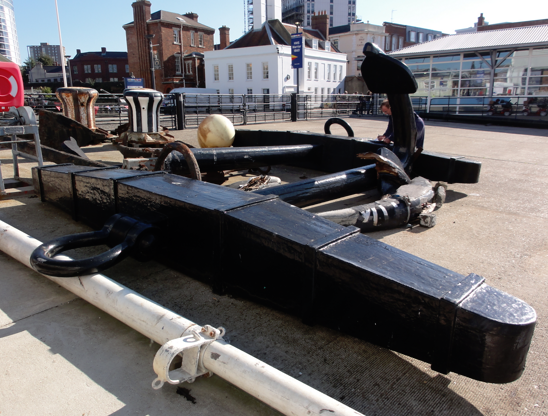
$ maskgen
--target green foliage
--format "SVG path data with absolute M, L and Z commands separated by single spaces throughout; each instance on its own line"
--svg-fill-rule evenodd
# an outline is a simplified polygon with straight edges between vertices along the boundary
M 55 96 L 51 95 L 53 91 L 52 91 L 51 87 L 45 86 L 41 86 L 43 87 L 39 87 L 40 92 L 44 94 L 50 94 L 43 97 L 46 99 L 53 99 L 54 97 Z
M 53 66 L 55 63 L 52 57 L 51 57 L 47 55 L 41 55 L 38 59 L 38 61 L 42 63 L 45 66 Z

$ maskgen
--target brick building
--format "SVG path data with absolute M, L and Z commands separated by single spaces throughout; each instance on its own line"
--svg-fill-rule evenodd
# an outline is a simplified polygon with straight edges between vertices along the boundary
M 128 58 L 127 52 L 107 52 L 106 48 L 102 47 L 100 52 L 82 52 L 79 48 L 74 58 L 70 60 L 70 69 L 74 86 L 87 83 L 90 84 L 112 82 L 123 82 L 123 77 L 129 77 Z
M 383 23 L 386 34 L 385 43 L 382 47 L 386 53 L 390 52 L 402 49 L 402 48 L 441 38 L 441 36 L 447 36 L 440 31 L 386 22 Z
M 151 75 L 149 36 L 152 36 L 155 86 L 156 90 L 166 93 L 177 87 L 205 87 L 205 77 L 203 53 L 214 50 L 214 36 L 215 30 L 198 22 L 198 15 L 194 13 L 179 14 L 161 10 L 150 14 L 151 3 L 146 0 L 138 0 L 132 4 L 134 16 L 134 21 L 123 26 L 126 32 L 126 36 L 128 52 L 129 70 L 138 78 L 143 78 L 146 87 L 152 88 Z

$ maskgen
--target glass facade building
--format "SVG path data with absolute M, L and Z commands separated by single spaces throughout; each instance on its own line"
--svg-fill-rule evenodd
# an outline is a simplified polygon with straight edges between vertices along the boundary
M 15 63 L 21 65 L 22 63 L 20 55 L 14 11 L 13 0 L 0 0 L 0 53 Z
M 539 48 L 507 49 L 473 52 L 468 52 L 400 58 L 412 71 L 418 83 L 418 90 L 414 95 L 432 98 L 445 97 L 489 96 L 508 95 L 518 96 L 548 95 L 548 46 Z

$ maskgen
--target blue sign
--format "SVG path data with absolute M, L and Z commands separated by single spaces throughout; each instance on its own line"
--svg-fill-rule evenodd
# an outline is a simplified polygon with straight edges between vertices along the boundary
M 297 34 L 291 34 L 291 50 L 292 68 L 296 69 L 303 68 L 303 47 L 304 49 L 302 34 L 301 33 Z
M 144 88 L 144 79 L 142 78 L 124 78 L 124 84 L 126 89 Z

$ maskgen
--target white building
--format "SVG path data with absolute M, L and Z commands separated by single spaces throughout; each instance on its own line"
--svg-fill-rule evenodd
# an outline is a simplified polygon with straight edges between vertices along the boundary
M 296 32 L 297 26 L 282 23 L 278 20 L 271 20 L 264 23 L 261 28 L 249 32 L 222 50 L 204 52 L 206 83 L 207 88 L 217 89 L 221 94 L 284 94 L 297 92 L 297 70 L 291 67 L 291 34 Z M 344 93 L 344 81 L 346 74 L 346 55 L 331 48 L 331 44 L 318 29 L 304 29 L 303 36 L 305 45 L 303 60 L 303 68 L 299 70 L 299 93 L 315 94 L 320 95 L 336 93 Z M 317 24 L 327 26 L 328 15 L 313 16 Z
M 282 17 L 284 22 L 290 23 L 294 23 L 298 20 L 302 20 L 304 27 L 311 27 L 312 23 L 312 15 L 325 12 L 329 17 L 329 27 L 338 26 L 356 22 L 356 0 L 282 0 Z
M 329 39 L 334 46 L 341 52 L 346 53 L 348 58 L 347 71 L 347 76 L 352 77 L 361 76 L 361 64 L 364 58 L 363 51 L 364 45 L 368 42 L 376 44 L 379 48 L 383 49 L 387 35 L 384 26 L 360 22 L 351 24 L 334 27 L 329 29 Z
M 63 75 L 61 66 L 44 66 L 41 62 L 37 62 L 37 63 L 29 72 L 29 83 L 52 83 L 63 82 Z M 68 73 L 68 69 L 65 68 L 67 73 Z
M 22 65 L 20 54 L 14 11 L 13 2 L 12 0 L 2 0 L 0 3 L 0 18 L 1 22 L 0 27 L 0 53 L 18 65 Z

